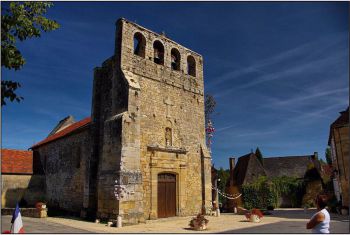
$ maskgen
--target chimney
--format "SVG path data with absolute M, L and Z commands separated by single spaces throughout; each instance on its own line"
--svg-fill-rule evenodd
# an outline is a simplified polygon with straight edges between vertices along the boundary
M 235 158 L 234 157 L 230 157 L 229 159 L 230 169 L 230 173 L 232 173 L 234 169 L 235 165 Z
M 234 157 L 230 157 L 229 159 L 230 169 L 229 184 L 231 187 L 233 184 L 233 172 L 235 165 L 235 159 Z
M 318 159 L 318 152 L 314 152 L 314 159 Z

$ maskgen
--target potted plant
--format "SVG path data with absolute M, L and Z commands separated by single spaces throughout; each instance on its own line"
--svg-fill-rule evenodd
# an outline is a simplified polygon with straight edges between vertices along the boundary
M 42 202 L 38 202 L 35 204 L 35 208 L 39 209 L 37 210 L 45 209 L 46 207 L 46 203 Z
M 209 220 L 205 218 L 203 214 L 198 214 L 197 216 L 192 218 L 189 224 L 190 227 L 195 230 L 205 230 L 207 229 L 207 225 L 209 221 Z
M 255 208 L 251 210 L 251 212 L 246 213 L 245 216 L 250 222 L 256 222 L 254 223 L 260 222 L 263 217 L 263 213 L 258 209 Z

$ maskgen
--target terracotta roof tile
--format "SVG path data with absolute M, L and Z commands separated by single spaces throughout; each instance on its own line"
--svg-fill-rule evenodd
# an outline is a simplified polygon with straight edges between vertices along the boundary
M 31 151 L 20 150 L 6 149 L 1 149 L 1 172 L 4 173 L 13 173 L 28 174 L 32 174 L 33 172 L 33 152 Z
M 76 130 L 85 126 L 91 123 L 91 117 L 87 117 L 87 118 L 72 124 L 60 131 L 52 135 L 30 147 L 32 149 L 38 147 L 42 145 L 53 141 L 63 137 L 71 133 Z

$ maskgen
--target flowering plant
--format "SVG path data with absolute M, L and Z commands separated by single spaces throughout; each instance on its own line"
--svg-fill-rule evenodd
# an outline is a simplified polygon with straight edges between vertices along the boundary
M 255 208 L 251 210 L 251 212 L 246 213 L 245 216 L 247 219 L 248 220 L 252 222 L 260 222 L 261 218 L 263 217 L 263 213 L 258 209 Z
M 209 220 L 205 218 L 203 214 L 198 214 L 197 216 L 192 218 L 189 224 L 190 227 L 197 230 L 202 230 L 206 229 L 207 223 L 208 225 Z
M 264 217 L 263 216 L 263 213 L 258 209 L 254 208 L 253 210 L 252 208 L 251 214 L 255 214 L 256 215 L 260 218 Z
M 46 203 L 42 202 L 38 202 L 35 204 L 35 208 L 39 210 L 43 209 L 41 208 L 46 208 Z

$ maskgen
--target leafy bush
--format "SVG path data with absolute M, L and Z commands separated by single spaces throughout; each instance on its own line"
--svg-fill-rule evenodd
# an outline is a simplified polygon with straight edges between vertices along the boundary
M 295 178 L 283 176 L 284 177 L 277 177 L 269 180 L 264 176 L 260 176 L 257 180 L 250 184 L 246 184 L 242 186 L 242 194 L 244 203 L 244 207 L 248 209 L 257 208 L 264 209 L 274 207 L 274 208 L 279 206 L 278 203 L 279 198 L 284 195 L 288 195 L 291 200 L 292 206 L 295 207 L 299 206 L 301 202 L 301 196 L 304 187 L 303 182 Z

